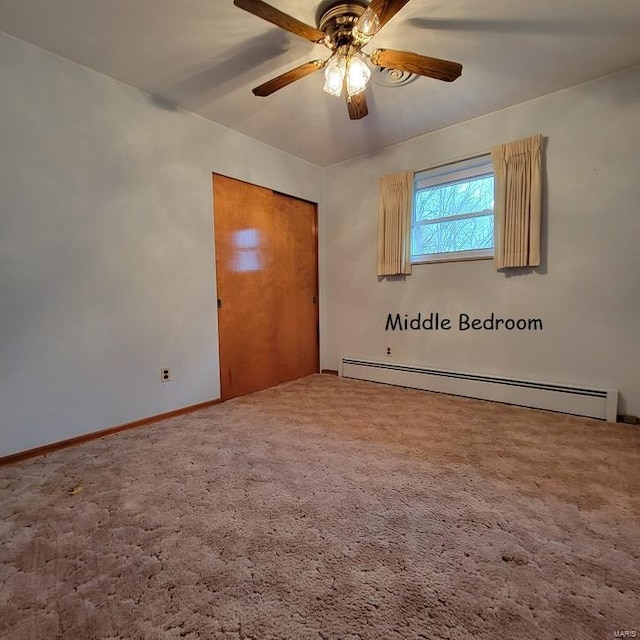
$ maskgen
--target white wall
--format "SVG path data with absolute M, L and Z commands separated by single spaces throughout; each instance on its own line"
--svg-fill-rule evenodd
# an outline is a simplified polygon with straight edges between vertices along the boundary
M 616 388 L 622 393 L 621 410 L 640 415 L 640 67 L 548 96 L 400 144 L 374 155 L 331 167 L 325 171 L 325 211 L 322 241 L 326 292 L 323 310 L 323 368 L 337 368 L 341 354 L 384 359 L 383 349 L 388 345 L 394 350 L 392 360 L 458 370 Z M 491 149 L 494 145 L 537 133 L 548 137 L 546 153 L 547 187 L 544 227 L 544 264 L 537 272 L 510 276 L 495 271 L 490 261 L 419 265 L 405 281 L 378 280 L 376 275 L 377 177 L 404 169 L 421 169 Z M 503 317 L 543 319 L 543 332 L 384 332 L 387 313 L 432 312 L 458 319 L 459 312 L 486 318 L 492 311 Z
M 321 173 L 316 167 L 194 115 L 158 105 L 148 95 L 0 33 L 0 336 L 0 457 L 219 397 L 211 174 L 217 172 L 318 202 L 322 191 Z M 160 367 L 171 366 L 173 382 L 160 384 Z

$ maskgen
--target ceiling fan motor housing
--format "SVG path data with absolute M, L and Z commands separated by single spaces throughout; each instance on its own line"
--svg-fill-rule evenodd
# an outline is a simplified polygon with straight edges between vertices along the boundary
M 355 44 L 354 37 L 353 27 L 368 5 L 364 0 L 357 0 L 354 2 L 338 2 L 322 3 L 319 8 L 317 16 L 317 20 L 318 28 L 326 34 L 326 39 L 325 43 L 330 49 L 334 50 L 340 47 L 347 47 Z

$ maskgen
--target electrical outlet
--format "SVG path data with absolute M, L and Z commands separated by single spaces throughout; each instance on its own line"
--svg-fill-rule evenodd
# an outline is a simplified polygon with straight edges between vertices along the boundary
M 391 357 L 392 353 L 392 348 L 389 346 L 387 346 L 385 350 L 386 355 L 387 357 Z
M 171 379 L 171 375 L 170 368 L 162 368 L 161 371 L 161 382 L 169 382 Z

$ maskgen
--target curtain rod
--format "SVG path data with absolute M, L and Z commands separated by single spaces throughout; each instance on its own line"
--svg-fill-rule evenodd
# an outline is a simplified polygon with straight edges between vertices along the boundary
M 454 164 L 467 160 L 472 160 L 488 156 L 492 153 L 489 151 L 485 151 L 463 156 L 438 164 L 422 169 L 414 170 L 414 175 L 416 174 L 434 170 Z

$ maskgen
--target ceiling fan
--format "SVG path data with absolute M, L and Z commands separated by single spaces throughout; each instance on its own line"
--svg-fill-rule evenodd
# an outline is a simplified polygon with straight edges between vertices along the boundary
M 365 60 L 379 67 L 433 78 L 450 82 L 461 76 L 462 66 L 458 63 L 408 52 L 386 49 L 376 49 L 368 54 L 362 50 L 372 38 L 409 0 L 378 0 L 326 1 L 321 3 L 317 15 L 318 29 L 308 25 L 260 0 L 233 0 L 236 6 L 275 25 L 312 42 L 325 45 L 332 53 L 328 59 L 309 61 L 270 80 L 253 89 L 254 95 L 264 97 L 321 69 L 325 69 L 324 91 L 336 96 L 345 94 L 350 119 L 355 120 L 365 117 L 368 113 L 365 91 L 371 72 Z

